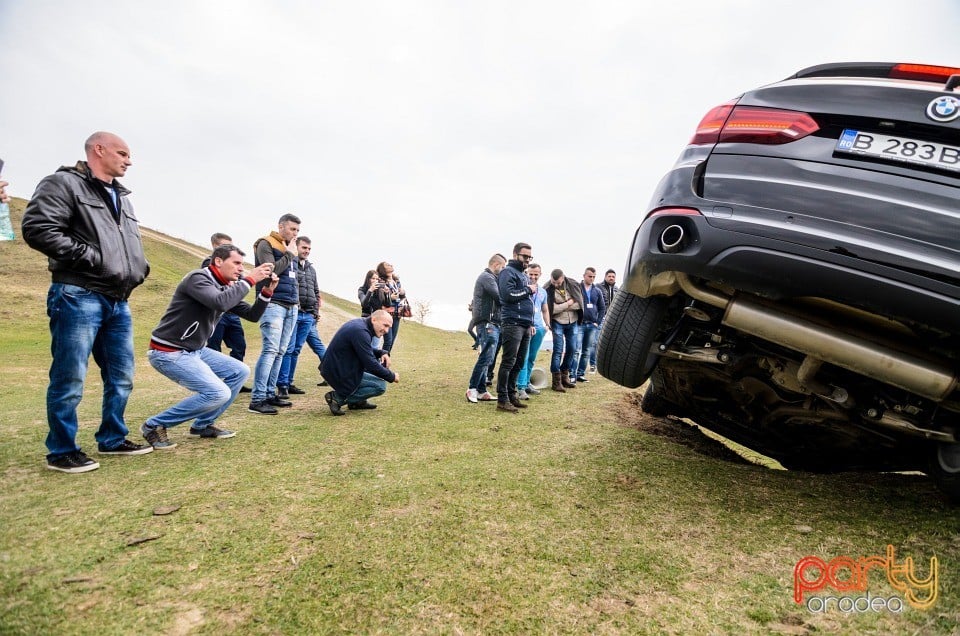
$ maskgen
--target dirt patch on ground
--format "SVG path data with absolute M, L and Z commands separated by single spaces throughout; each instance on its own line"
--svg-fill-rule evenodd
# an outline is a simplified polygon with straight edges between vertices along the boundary
M 636 391 L 626 395 L 615 406 L 622 422 L 626 425 L 651 434 L 667 438 L 674 442 L 690 448 L 696 452 L 709 457 L 736 463 L 753 465 L 755 464 L 721 442 L 704 434 L 696 424 L 672 417 L 657 417 L 644 413 L 640 407 L 643 391 Z

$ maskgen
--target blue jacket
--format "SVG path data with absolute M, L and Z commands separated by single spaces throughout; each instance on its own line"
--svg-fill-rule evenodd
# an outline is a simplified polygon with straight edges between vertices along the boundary
M 341 398 L 345 398 L 354 393 L 361 383 L 365 371 L 390 382 L 394 382 L 395 374 L 380 363 L 379 359 L 386 352 L 382 350 L 374 350 L 371 343 L 375 335 L 370 317 L 352 319 L 341 326 L 327 346 L 321 366 L 321 372 L 324 378 Z
M 273 237 L 274 233 L 269 236 L 257 239 L 254 244 L 256 266 L 269 262 L 274 264 L 274 273 L 279 277 L 279 282 L 273 293 L 273 302 L 295 307 L 299 305 L 299 290 L 297 280 L 298 272 L 297 259 L 292 253 L 279 249 L 275 243 L 280 241 Z M 269 279 L 265 279 L 257 284 L 256 289 L 260 291 L 269 284 Z
M 523 270 L 523 265 L 517 260 L 510 260 L 499 275 L 498 282 L 499 293 L 501 304 L 501 324 L 506 325 L 519 325 L 525 327 L 533 326 L 533 306 L 532 297 L 533 293 L 529 287 L 529 280 Z
M 586 323 L 600 324 L 605 316 L 606 308 L 606 301 L 602 292 L 598 285 L 591 285 L 589 292 L 581 281 L 581 290 L 583 297 L 583 322 Z

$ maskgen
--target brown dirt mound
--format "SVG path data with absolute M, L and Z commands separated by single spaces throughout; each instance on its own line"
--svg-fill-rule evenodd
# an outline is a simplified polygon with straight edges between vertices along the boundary
M 628 394 L 615 405 L 618 413 L 625 424 L 647 433 L 663 437 L 689 448 L 700 454 L 713 458 L 741 464 L 755 464 L 721 442 L 703 433 L 699 426 L 690 422 L 672 417 L 661 418 L 644 413 L 640 407 L 643 391 L 636 391 Z

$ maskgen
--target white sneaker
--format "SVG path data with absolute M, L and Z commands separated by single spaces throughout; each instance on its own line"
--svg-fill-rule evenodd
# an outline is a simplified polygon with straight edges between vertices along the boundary
M 484 393 L 478 396 L 478 400 L 481 401 L 496 401 L 496 399 L 489 391 L 485 391 Z
M 528 394 L 525 389 L 519 389 L 517 395 L 518 399 L 523 400 L 529 400 L 530 398 Z
M 474 403 L 478 403 L 478 393 L 476 389 L 471 388 L 467 390 L 466 394 L 466 398 L 468 402 Z

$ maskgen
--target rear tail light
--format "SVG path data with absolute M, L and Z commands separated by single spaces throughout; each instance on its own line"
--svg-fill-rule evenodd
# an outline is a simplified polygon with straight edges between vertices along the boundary
M 918 64 L 901 63 L 893 66 L 889 73 L 889 77 L 895 79 L 902 79 L 937 82 L 946 82 L 951 76 L 960 74 L 960 68 Z
M 694 136 L 691 140 L 689 144 L 709 144 L 716 143 L 719 139 L 719 134 L 735 105 L 735 101 L 731 101 L 714 108 L 706 114 L 698 126 Z
M 746 106 L 734 106 L 732 101 L 711 110 L 701 121 L 690 144 L 705 144 L 721 142 L 769 144 L 783 144 L 798 140 L 818 130 L 820 126 L 805 112 Z

